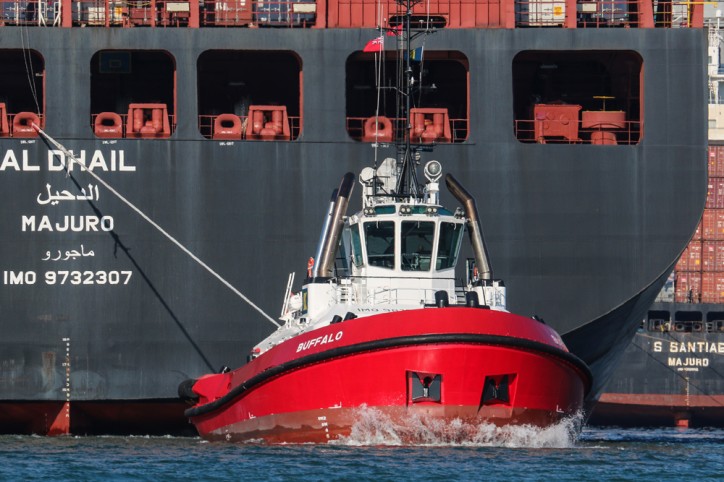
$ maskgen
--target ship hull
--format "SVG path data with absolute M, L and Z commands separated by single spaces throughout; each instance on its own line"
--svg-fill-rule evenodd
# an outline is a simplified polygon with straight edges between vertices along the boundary
M 724 422 L 724 380 L 721 375 L 724 368 L 724 304 L 670 303 L 658 302 L 651 306 L 632 342 L 628 345 L 591 416 L 590 422 L 598 425 L 647 426 L 720 427 Z
M 511 311 L 542 317 L 559 332 L 577 355 L 593 367 L 596 380 L 588 398 L 595 401 L 615 360 L 607 356 L 622 340 L 616 335 L 598 339 L 585 327 L 607 325 L 609 332 L 632 334 L 642 310 L 620 308 L 648 304 L 693 231 L 704 204 L 706 179 L 704 87 L 706 37 L 703 31 L 680 29 L 613 29 L 594 31 L 559 29 L 449 29 L 434 35 L 435 50 L 462 52 L 470 63 L 470 129 L 466 142 L 436 146 L 434 156 L 463 180 L 477 201 L 496 275 L 507 281 Z M 328 203 L 329 192 L 318 187 L 336 185 L 341 173 L 367 165 L 374 154 L 369 144 L 351 140 L 344 127 L 344 102 L 329 102 L 344 97 L 345 61 L 376 33 L 357 30 L 197 29 L 69 29 L 29 28 L 31 48 L 45 56 L 45 129 L 67 147 L 90 160 L 100 152 L 108 166 L 95 171 L 266 313 L 276 314 L 288 272 L 303 268 L 314 251 L 320 226 L 319 209 Z M 94 180 L 75 169 L 73 179 L 49 167 L 50 148 L 40 141 L 0 137 L 0 175 L 2 242 L 0 270 L 14 275 L 0 289 L 0 403 L 70 402 L 70 431 L 74 431 L 74 403 L 113 403 L 173 401 L 179 382 L 222 367 L 241 365 L 254 342 L 267 336 L 275 327 L 110 193 L 102 190 L 99 202 L 40 206 L 36 201 L 50 183 L 53 190 L 77 192 Z M 638 144 L 627 146 L 543 145 L 519 143 L 513 135 L 512 63 L 521 50 L 561 51 L 632 50 L 643 58 L 644 134 Z M 205 51 L 240 47 L 264 51 L 295 50 L 303 65 L 304 129 L 295 142 L 219 142 L 201 137 L 196 120 L 196 60 Z M 148 49 L 149 44 L 173 55 L 177 69 L 177 127 L 170 140 L 100 139 L 93 136 L 88 123 L 91 60 L 98 49 Z M 23 49 L 25 45 L 14 29 L 2 28 L 0 42 L 4 49 Z M 82 249 L 95 255 L 71 261 L 45 260 L 47 254 Z M 89 230 L 86 216 L 113 217 L 113 230 Z M 127 170 L 111 169 L 111 158 L 122 153 Z M 83 230 L 61 230 L 67 215 Z M 22 216 L 35 216 L 35 229 L 24 226 Z M 39 228 L 45 215 L 53 230 Z M 119 282 L 100 284 L 111 273 Z M 394 154 L 392 149 L 379 153 L 379 158 Z
M 582 410 L 585 393 L 590 387 L 590 375 L 586 366 L 566 351 L 554 331 L 539 322 L 502 312 L 462 308 L 442 308 L 378 315 L 352 320 L 316 330 L 288 341 L 233 373 L 204 376 L 192 388 L 201 398 L 198 405 L 186 412 L 202 437 L 214 440 L 282 442 L 325 442 L 347 436 L 362 422 L 368 410 L 399 428 L 404 441 L 412 443 L 416 424 L 437 420 L 449 424 L 458 419 L 466 425 L 460 436 L 470 439 L 479 424 L 549 426 Z M 314 349 L 327 343 L 330 348 Z

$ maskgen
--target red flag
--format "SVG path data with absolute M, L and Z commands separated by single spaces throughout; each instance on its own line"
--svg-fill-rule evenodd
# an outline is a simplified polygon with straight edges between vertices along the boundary
M 397 36 L 401 34 L 402 32 L 402 26 L 401 24 L 388 30 L 387 31 L 386 35 L 389 36 Z
M 384 38 L 381 34 L 380 36 L 369 41 L 364 47 L 363 52 L 382 52 L 384 48 Z

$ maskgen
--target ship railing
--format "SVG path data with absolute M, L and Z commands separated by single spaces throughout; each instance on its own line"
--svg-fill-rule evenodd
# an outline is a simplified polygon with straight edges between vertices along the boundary
M 514 120 L 514 129 L 517 140 L 524 143 L 553 144 L 596 144 L 635 145 L 639 143 L 641 136 L 641 127 L 642 123 L 639 121 L 623 121 L 623 127 L 617 128 L 578 128 L 577 133 L 575 137 L 569 137 L 559 136 L 555 137 L 543 136 L 536 138 L 535 120 L 519 120 Z
M 141 26 L 158 27 L 257 27 L 293 27 L 302 28 L 316 26 L 318 6 L 314 0 L 210 0 L 58 0 L 54 1 L 40 0 L 0 0 L 0 25 L 111 27 L 137 27 Z
M 188 0 L 72 0 L 71 22 L 73 26 L 94 27 L 137 27 L 141 26 L 162 27 L 182 27 L 189 26 L 192 12 L 192 3 Z
M 384 27 L 392 28 L 400 24 L 404 15 L 395 0 L 102 0 L 0 0 L 0 25 L 131 27 L 210 27 L 377 28 L 380 16 L 385 18 Z M 446 28 L 676 28 L 702 28 L 704 24 L 703 12 L 704 2 L 633 0 L 503 0 L 497 3 L 486 0 L 431 0 L 414 5 L 411 19 L 415 27 Z
M 425 288 L 393 288 L 377 288 L 368 292 L 367 296 L 366 303 L 372 305 L 401 304 L 431 304 L 435 303 L 435 293 L 440 290 Z M 454 289 L 448 292 L 449 298 L 449 302 L 453 304 L 457 303 L 457 296 Z
M 4 114 L 3 110 L 0 110 L 0 115 L 5 115 L 5 119 L 0 119 L 0 137 L 31 138 L 37 137 L 37 133 L 31 124 L 37 122 L 41 128 L 45 128 L 45 118 L 44 114 L 40 114 L 28 112 L 9 113 Z M 16 118 L 24 120 L 20 123 L 16 122 Z M 4 106 L 2 103 L 0 106 Z
M 210 1 L 205 1 L 201 9 L 200 20 L 201 26 L 222 27 L 248 27 L 254 25 L 254 11 L 251 0 L 214 0 Z
M 101 137 L 108 138 L 126 138 L 127 136 L 126 128 L 128 116 L 127 112 L 126 114 L 117 114 L 121 119 L 120 133 L 117 135 L 107 135 Z M 176 129 L 176 118 L 175 114 L 168 113 L 168 118 L 170 129 L 170 133 L 173 134 Z M 96 118 L 101 114 L 91 114 L 91 119 L 90 126 L 91 130 L 95 132 L 95 124 Z
M 75 26 L 97 26 L 102 27 L 127 25 L 128 13 L 127 2 L 117 1 L 102 1 L 95 0 L 91 1 L 72 1 L 72 24 Z
M 435 293 L 438 289 L 419 287 L 398 287 L 402 280 L 406 284 L 417 282 L 429 283 L 431 278 L 399 277 L 376 277 L 364 276 L 368 287 L 365 294 L 359 293 L 355 287 L 360 285 L 353 281 L 359 277 L 345 275 L 348 270 L 337 269 L 336 274 L 338 281 L 336 290 L 337 302 L 342 303 L 354 303 L 359 302 L 374 305 L 397 304 L 418 304 L 422 301 L 426 304 L 431 304 L 435 302 Z M 449 284 L 448 294 L 450 303 L 456 303 L 458 298 L 458 292 L 456 288 L 454 278 L 435 278 L 435 282 Z
M 469 119 L 450 118 L 450 126 L 452 138 L 452 143 L 462 143 L 468 138 L 469 128 Z M 346 129 L 350 137 L 357 141 L 363 141 L 364 133 L 364 125 L 370 117 L 346 117 Z M 393 129 L 393 139 L 401 139 L 403 134 L 406 130 L 406 120 L 399 118 L 391 118 Z M 437 143 L 444 143 L 447 141 L 437 141 Z
M 218 115 L 198 115 L 198 125 L 200 133 L 207 139 L 222 140 L 241 140 L 245 139 L 246 126 L 248 121 L 248 116 L 239 116 L 242 128 L 238 138 L 229 136 L 219 137 L 214 135 L 214 125 Z M 290 131 L 290 140 L 296 140 L 300 135 L 302 127 L 302 120 L 300 116 L 288 116 L 289 127 Z
M 652 2 L 644 0 L 533 0 L 525 1 L 515 0 L 515 27 L 555 27 L 580 28 L 685 28 L 691 25 L 700 29 L 703 25 L 703 3 L 686 1 L 662 1 Z
M 60 26 L 60 6 L 59 2 L 43 0 L 0 0 L 0 26 L 6 25 L 29 26 Z
M 650 28 L 658 27 L 673 28 L 690 26 L 702 28 L 704 2 L 692 2 L 687 0 L 671 1 L 630 0 L 504 0 L 497 2 L 486 0 L 431 0 L 417 3 L 413 8 L 411 21 L 415 27 L 450 28 L 601 28 L 619 27 Z M 388 19 L 388 28 L 400 24 L 403 16 L 400 6 L 393 0 L 327 0 L 327 26 L 338 28 L 373 28 L 377 25 L 380 12 Z

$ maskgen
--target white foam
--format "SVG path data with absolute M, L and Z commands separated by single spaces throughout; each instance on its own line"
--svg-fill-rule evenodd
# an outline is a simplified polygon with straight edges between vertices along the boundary
M 581 432 L 583 417 L 580 413 L 568 417 L 549 427 L 540 427 L 529 425 L 517 425 L 499 426 L 486 422 L 471 424 L 458 419 L 447 421 L 437 418 L 414 415 L 401 422 L 394 421 L 380 410 L 364 406 L 359 408 L 357 418 L 348 437 L 343 437 L 333 443 L 353 446 L 448 445 L 499 447 L 552 448 L 569 448 L 574 446 Z

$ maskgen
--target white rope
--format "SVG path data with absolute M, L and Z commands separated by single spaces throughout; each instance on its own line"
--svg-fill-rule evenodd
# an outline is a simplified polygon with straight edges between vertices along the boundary
M 382 22 L 384 15 L 384 8 L 380 0 L 377 0 L 378 31 L 382 36 L 382 48 L 378 58 L 377 51 L 374 56 L 375 60 L 374 63 L 376 71 L 376 77 L 377 95 L 375 113 L 375 129 L 374 134 L 375 136 L 373 165 L 376 170 L 377 166 L 379 147 L 379 122 L 380 108 L 381 86 L 381 79 L 384 62 L 385 49 L 384 48 L 386 33 L 383 33 Z
M 32 54 L 30 47 L 28 28 L 27 24 L 23 23 L 20 28 L 21 46 L 21 51 L 25 66 L 25 70 L 32 96 L 35 103 L 36 111 L 39 117 L 42 115 L 39 105 L 37 89 L 35 83 L 35 75 L 32 63 L 33 63 Z
M 77 164 L 86 172 L 127 205 L 177 246 L 184 252 L 237 295 L 265 318 L 278 327 L 281 327 L 277 322 L 227 281 L 207 265 L 145 214 L 91 170 L 86 169 L 84 165 L 74 157 L 72 153 L 50 136 L 33 122 L 32 127 L 47 140 L 64 153 L 66 157 L 70 159 Z M 68 165 L 63 162 L 67 173 L 69 173 Z

